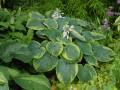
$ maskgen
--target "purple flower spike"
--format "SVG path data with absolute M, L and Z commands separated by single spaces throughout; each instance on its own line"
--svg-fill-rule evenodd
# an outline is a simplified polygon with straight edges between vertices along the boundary
M 107 11 L 107 16 L 114 16 L 114 12 L 110 10 Z
M 120 4 L 120 0 L 117 0 L 117 4 Z
M 109 7 L 106 13 L 108 17 L 109 16 L 114 16 L 115 13 L 113 11 L 114 7 L 113 6 L 109 6 Z

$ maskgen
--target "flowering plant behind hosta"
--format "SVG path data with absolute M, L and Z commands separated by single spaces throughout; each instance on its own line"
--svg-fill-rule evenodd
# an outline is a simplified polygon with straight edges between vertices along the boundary
M 13 80 L 15 81 L 17 85 L 26 90 L 42 90 L 42 89 L 46 90 L 50 90 L 50 83 L 47 78 L 42 74 L 50 73 L 48 72 L 56 70 L 56 75 L 59 82 L 66 85 L 72 83 L 74 79 L 78 79 L 81 82 L 87 82 L 95 78 L 96 78 L 97 74 L 95 68 L 99 68 L 99 62 L 108 62 L 112 60 L 114 55 L 113 51 L 109 48 L 105 46 L 99 44 L 99 41 L 105 38 L 105 36 L 99 33 L 92 31 L 92 28 L 89 22 L 84 21 L 79 19 L 67 17 L 62 17 L 61 13 L 58 9 L 57 11 L 53 11 L 49 12 L 45 16 L 37 12 L 30 12 L 28 18 L 28 15 L 22 15 L 19 13 L 10 15 L 10 16 L 7 21 L 5 20 L 1 21 L 0 25 L 1 27 L 0 32 L 5 32 L 3 31 L 8 30 L 8 34 L 2 34 L 2 38 L 0 40 L 0 57 L 1 61 L 0 72 L 0 88 L 2 88 L 2 90 L 8 90 L 8 81 Z M 14 65 L 18 63 L 22 64 L 19 66 L 21 67 Z M 5 27 L 6 23 L 9 26 Z M 6 36 L 9 38 L 4 38 L 4 36 Z M 29 69 L 25 68 L 26 65 Z M 13 16 L 16 15 L 18 16 Z

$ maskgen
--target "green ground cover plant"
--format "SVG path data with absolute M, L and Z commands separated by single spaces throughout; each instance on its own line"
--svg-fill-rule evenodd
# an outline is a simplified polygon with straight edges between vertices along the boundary
M 81 82 L 83 83 L 88 82 L 97 78 L 97 74 L 96 69 L 101 67 L 100 63 L 110 62 L 114 59 L 114 55 L 115 55 L 112 49 L 101 44 L 100 41 L 105 39 L 107 37 L 106 36 L 100 33 L 94 31 L 92 26 L 91 23 L 77 18 L 73 18 L 67 17 L 61 15 L 61 11 L 57 9 L 54 11 L 48 11 L 45 16 L 37 12 L 30 12 L 29 14 L 23 13 L 21 12 L 21 8 L 20 10 L 11 12 L 6 9 L 1 9 L 0 12 L 0 89 L 5 90 L 13 89 L 28 90 L 43 90 L 41 89 L 47 90 L 51 90 L 51 88 L 52 80 L 60 82 L 63 85 L 69 85 L 73 82 Z

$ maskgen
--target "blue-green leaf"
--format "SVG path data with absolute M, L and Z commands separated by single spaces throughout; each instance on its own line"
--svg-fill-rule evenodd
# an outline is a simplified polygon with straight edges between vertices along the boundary
M 46 46 L 47 51 L 54 56 L 58 56 L 62 53 L 63 49 L 63 45 L 61 43 L 57 42 L 49 42 Z
M 84 57 L 87 63 L 91 65 L 98 66 L 98 62 L 95 56 L 85 55 Z
M 78 79 L 82 82 L 86 82 L 91 80 L 97 77 L 95 76 L 97 75 L 95 70 L 94 67 L 90 66 L 92 65 L 86 64 L 84 66 L 80 64 L 79 67 L 78 74 L 77 75 Z
M 41 14 L 37 12 L 30 12 L 29 14 L 30 18 L 35 19 L 44 19 L 46 17 Z
M 106 37 L 102 34 L 94 32 L 86 31 L 82 32 L 82 33 L 86 40 L 90 41 L 91 40 L 100 40 L 105 38 Z
M 45 53 L 46 51 L 44 47 L 43 46 L 42 48 L 40 43 L 36 41 L 32 41 L 29 45 L 28 47 L 32 53 L 32 55 L 34 59 L 38 59 L 42 57 Z
M 31 29 L 36 30 L 41 30 L 45 29 L 45 27 L 43 23 L 43 20 L 37 19 L 31 19 L 31 17 L 28 21 L 26 26 Z
M 61 59 L 58 64 L 56 68 L 56 71 L 57 77 L 61 83 L 66 84 L 68 84 L 72 82 L 76 76 L 78 72 L 78 64 L 71 64 L 67 63 L 64 59 Z
M 112 50 L 112 49 L 109 48 L 101 45 L 93 45 L 93 50 L 94 54 L 98 61 L 105 62 L 111 61 L 113 59 L 114 53 Z
M 58 27 L 57 21 L 53 19 L 49 18 L 47 19 L 45 19 L 43 23 L 43 24 L 49 28 L 49 29 L 54 28 L 52 29 L 57 29 Z
M 16 42 L 17 41 L 9 40 L 7 41 L 6 41 L 0 45 L 0 57 L 3 61 L 7 63 L 7 62 L 11 62 L 13 57 L 14 57 L 14 53 L 21 48 L 21 44 Z
M 57 29 L 44 29 L 46 30 L 38 31 L 36 33 L 38 37 L 45 36 L 49 37 L 47 38 L 53 41 L 57 40 L 57 38 L 61 37 L 61 31 L 60 31 Z
M 79 40 L 84 41 L 86 41 L 85 37 L 80 34 L 76 31 L 71 31 L 71 33 L 73 36 L 74 37 Z
M 77 60 L 82 57 L 81 52 L 78 46 L 72 43 L 68 44 L 64 47 L 64 49 L 62 55 L 65 59 L 71 62 L 72 60 L 72 62 Z
M 45 76 L 41 75 L 22 75 L 18 77 L 15 79 L 15 82 L 24 89 L 27 90 L 50 90 L 50 84 L 48 80 Z
M 86 42 L 79 41 L 77 40 L 76 42 L 79 47 L 81 50 L 83 54 L 88 55 L 93 55 L 92 47 L 90 43 Z
M 36 71 L 41 72 L 45 72 L 49 71 L 53 69 L 57 66 L 59 58 L 58 60 L 58 58 L 47 53 L 45 53 L 44 56 L 39 59 L 33 60 L 33 67 L 34 67 Z

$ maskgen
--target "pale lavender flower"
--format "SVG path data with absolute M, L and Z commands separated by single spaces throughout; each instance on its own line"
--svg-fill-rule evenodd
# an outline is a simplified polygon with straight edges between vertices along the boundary
M 64 31 L 63 34 L 63 38 L 65 38 L 68 34 L 68 32 Z
M 60 13 L 62 12 L 57 8 L 53 13 L 52 16 L 52 18 L 58 20 L 56 19 L 62 18 L 62 14 L 64 13 Z
M 108 10 L 107 13 L 108 16 L 114 16 L 114 12 L 110 10 Z
M 101 26 L 105 29 L 108 29 L 109 27 L 109 21 L 105 18 L 103 21 L 103 25 Z
M 115 13 L 113 11 L 113 7 L 111 5 L 108 9 L 106 14 L 109 16 L 114 16 Z
M 117 0 L 117 4 L 120 4 L 120 0 Z
M 71 31 L 75 28 L 74 27 L 73 25 L 70 26 L 67 24 L 63 26 L 63 38 L 65 38 L 69 39 L 69 35 L 70 31 Z

